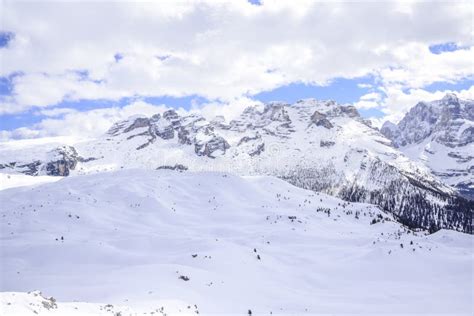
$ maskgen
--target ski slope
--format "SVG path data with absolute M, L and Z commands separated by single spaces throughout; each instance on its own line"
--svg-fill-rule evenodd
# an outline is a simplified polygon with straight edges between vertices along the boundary
M 373 205 L 347 202 L 327 195 L 301 189 L 273 177 L 241 177 L 224 173 L 132 169 L 64 178 L 56 182 L 0 190 L 1 209 L 0 228 L 0 315 L 83 315 L 125 315 L 176 315 L 195 314 L 247 315 L 250 309 L 253 315 L 375 314 L 386 314 L 435 313 L 471 315 L 473 310 L 473 236 L 457 232 L 442 230 L 432 235 L 408 230 Z

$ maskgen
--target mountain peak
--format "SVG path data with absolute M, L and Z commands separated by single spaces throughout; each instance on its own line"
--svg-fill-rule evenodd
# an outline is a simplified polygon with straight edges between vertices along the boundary
M 392 129 L 397 129 L 397 125 L 394 123 L 388 120 L 384 122 L 382 126 L 382 129 L 386 128 L 389 129 L 394 130 Z
M 301 99 L 295 102 L 294 106 L 305 106 L 309 107 L 313 106 L 323 106 L 327 107 L 336 106 L 338 105 L 336 101 L 332 100 L 320 100 L 313 98 L 304 98 L 306 99 Z
M 455 103 L 459 103 L 459 100 L 456 94 L 452 93 L 446 93 L 446 94 L 441 100 L 444 104 L 444 102 L 452 104 Z
M 397 125 L 386 122 L 381 129 L 381 133 L 392 141 L 393 145 L 412 158 L 426 164 L 433 172 L 447 183 L 455 187 L 467 197 L 474 198 L 474 183 L 472 179 L 472 154 L 474 146 L 474 101 L 458 99 L 457 94 L 447 93 L 442 99 L 430 102 L 420 102 L 410 110 Z

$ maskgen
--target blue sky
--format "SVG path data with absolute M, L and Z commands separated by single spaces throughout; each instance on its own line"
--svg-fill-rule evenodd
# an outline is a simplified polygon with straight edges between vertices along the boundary
M 284 101 L 289 103 L 293 103 L 301 99 L 307 98 L 328 99 L 334 100 L 340 103 L 352 103 L 357 101 L 362 95 L 366 94 L 369 88 L 360 88 L 357 84 L 374 84 L 372 77 L 368 76 L 367 77 L 354 79 L 346 79 L 342 78 L 334 79 L 329 85 L 322 86 L 300 83 L 294 83 L 280 87 L 270 91 L 262 92 L 253 96 L 254 99 L 264 102 L 277 101 Z
M 429 46 L 430 51 L 435 54 L 441 54 L 445 52 L 450 52 L 455 51 L 462 48 L 455 43 L 453 42 L 449 42 L 445 43 L 437 44 Z
M 472 79 L 463 79 L 456 82 L 435 82 L 424 87 L 425 90 L 431 92 L 447 90 L 457 91 L 464 90 L 468 89 L 474 85 L 474 80 Z
M 11 32 L 0 31 L 0 48 L 6 47 L 10 41 L 14 38 L 14 34 Z

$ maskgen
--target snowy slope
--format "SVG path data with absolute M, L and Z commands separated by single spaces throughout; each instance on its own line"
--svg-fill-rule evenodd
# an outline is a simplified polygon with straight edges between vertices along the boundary
M 421 102 L 414 106 L 397 125 L 389 122 L 385 123 L 381 130 L 383 134 L 392 140 L 393 144 L 414 161 L 418 161 L 424 164 L 446 183 L 456 188 L 465 196 L 474 200 L 474 100 L 459 100 L 455 94 L 447 94 L 443 99 L 430 102 Z
M 472 235 L 442 230 L 430 235 L 410 231 L 392 220 L 392 216 L 371 205 L 345 202 L 336 198 L 295 187 L 282 180 L 270 177 L 239 177 L 224 173 L 135 170 L 122 171 L 64 178 L 59 181 L 38 186 L 1 190 L 0 247 L 1 253 L 0 290 L 11 292 L 1 294 L 0 309 L 2 315 L 33 315 L 34 310 L 42 315 L 106 314 L 108 309 L 127 315 L 132 310 L 138 313 L 152 312 L 179 315 L 189 312 L 207 315 L 214 313 L 246 315 L 249 309 L 256 315 L 267 314 L 300 315 L 322 313 L 429 313 L 472 313 Z M 53 296 L 58 302 L 43 298 L 37 293 L 12 293 L 41 290 L 45 297 Z
M 221 117 L 209 122 L 197 113 L 183 116 L 171 110 L 148 117 L 136 116 L 124 121 L 118 122 L 102 138 L 76 143 L 73 147 L 43 148 L 51 158 L 34 161 L 22 158 L 27 156 L 11 150 L 0 153 L 0 166 L 4 172 L 26 172 L 37 175 L 77 175 L 132 168 L 144 168 L 154 170 L 158 168 L 178 168 L 196 171 L 223 171 L 241 175 L 268 175 L 278 177 L 300 187 L 337 196 L 345 200 L 372 203 L 392 212 L 398 220 L 413 227 L 421 227 L 434 230 L 444 228 L 472 232 L 472 218 L 473 206 L 458 198 L 452 188 L 444 184 L 422 163 L 414 162 L 396 148 L 392 147 L 390 141 L 361 118 L 354 107 L 333 102 L 307 99 L 291 105 L 280 103 L 270 103 L 262 107 L 248 107 L 237 119 L 227 122 Z M 41 152 L 41 145 L 33 149 Z
M 0 173 L 0 190 L 2 190 L 16 187 L 36 185 L 39 184 L 57 181 L 61 179 L 60 177 L 48 176 L 38 176 L 34 177 L 21 174 L 8 174 Z

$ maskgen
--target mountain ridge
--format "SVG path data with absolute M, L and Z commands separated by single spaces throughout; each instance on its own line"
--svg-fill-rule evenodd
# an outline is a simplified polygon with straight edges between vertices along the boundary
M 190 171 L 220 171 L 231 172 L 241 175 L 265 175 L 276 176 L 302 188 L 334 195 L 349 201 L 372 203 L 392 213 L 400 222 L 409 226 L 436 231 L 442 227 L 472 233 L 472 205 L 457 196 L 455 191 L 432 175 L 429 169 L 420 163 L 414 162 L 397 149 L 391 146 L 390 140 L 364 120 L 353 106 L 337 104 L 333 101 L 319 101 L 307 98 L 292 105 L 280 102 L 267 103 L 263 108 L 255 106 L 246 108 L 239 117 L 227 123 L 222 117 L 209 121 L 199 114 L 180 115 L 172 109 L 149 117 L 136 117 L 115 123 L 103 137 L 92 141 L 79 143 L 73 148 L 81 160 L 70 170 L 72 175 L 76 175 L 127 168 L 139 168 L 154 169 L 179 165 Z M 59 166 L 68 166 L 66 158 L 47 163 Z M 11 167 L 4 163 L 4 170 L 15 170 L 16 166 Z M 44 166 L 37 173 L 46 172 Z M 7 161 L 5 156 L 0 161 Z
M 394 146 L 398 148 L 405 154 L 415 161 L 425 164 L 432 172 L 446 183 L 454 187 L 467 198 L 474 199 L 474 108 L 474 100 L 461 100 L 454 94 L 447 94 L 440 100 L 417 103 L 403 118 L 397 125 L 390 122 L 385 122 L 381 129 L 381 133 L 391 140 Z

